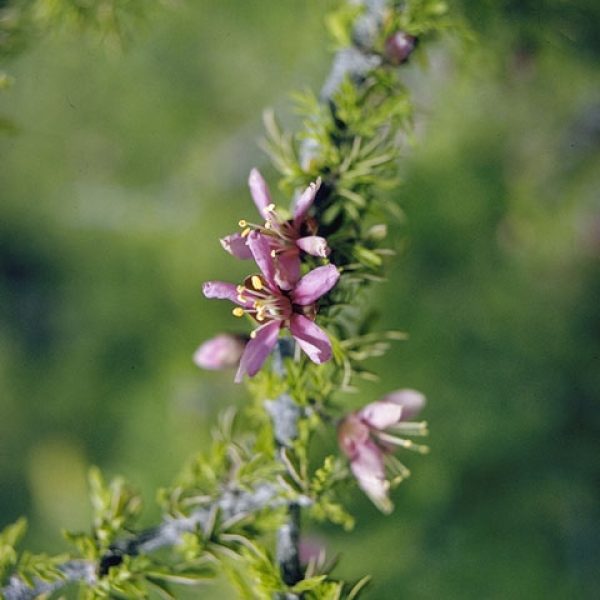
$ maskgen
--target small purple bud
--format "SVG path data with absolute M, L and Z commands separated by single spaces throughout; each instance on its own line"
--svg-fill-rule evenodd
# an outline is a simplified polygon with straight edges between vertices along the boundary
M 195 364 L 200 367 L 209 370 L 218 370 L 236 367 L 238 364 L 245 347 L 246 340 L 241 336 L 226 334 L 221 334 L 204 342 L 195 352 L 193 358 Z
M 397 65 L 399 65 L 407 61 L 409 57 L 416 47 L 417 41 L 416 37 L 400 31 L 398 31 L 387 39 L 385 43 L 385 56 L 390 63 Z

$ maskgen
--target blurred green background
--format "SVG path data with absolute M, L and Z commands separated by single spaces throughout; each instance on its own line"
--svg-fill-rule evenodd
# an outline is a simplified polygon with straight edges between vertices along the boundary
M 402 254 L 376 297 L 383 316 L 378 326 L 409 331 L 412 337 L 375 366 L 382 375 L 380 384 L 365 384 L 353 405 L 370 401 L 386 390 L 412 386 L 427 393 L 432 454 L 409 461 L 414 476 L 395 493 L 396 513 L 382 517 L 358 491 L 347 500 L 359 519 L 352 535 L 328 527 L 312 530 L 342 559 L 336 573 L 345 577 L 375 576 L 368 598 L 557 598 L 594 598 L 600 588 L 600 450 L 598 442 L 600 374 L 600 75 L 599 6 L 594 2 L 466 1 L 451 4 L 464 15 L 478 37 L 472 46 L 446 40 L 429 48 L 427 70 L 411 65 L 404 73 L 420 112 L 418 144 L 404 150 L 404 185 L 395 193 L 408 218 L 390 231 Z M 227 307 L 201 298 L 200 283 L 209 278 L 237 279 L 246 268 L 223 253 L 217 239 L 254 211 L 244 182 L 251 167 L 259 166 L 273 183 L 277 177 L 256 145 L 264 106 L 287 109 L 291 89 L 321 86 L 331 60 L 322 18 L 331 1 L 204 0 L 163 7 L 133 29 L 133 40 L 123 52 L 68 29 L 28 40 L 27 50 L 4 65 L 15 78 L 15 86 L 0 95 L 3 134 L 0 138 L 0 527 L 24 513 L 31 520 L 28 547 L 55 552 L 65 547 L 59 530 L 87 528 L 89 521 L 85 473 L 91 463 L 111 474 L 122 474 L 145 493 L 147 523 L 158 517 L 152 501 L 157 487 L 168 484 L 188 456 L 205 446 L 219 408 L 244 401 L 244 390 L 231 384 L 232 375 L 201 372 L 190 361 L 197 343 L 217 332 L 235 327 Z M 201 597 L 229 598 L 229 592 L 206 589 Z

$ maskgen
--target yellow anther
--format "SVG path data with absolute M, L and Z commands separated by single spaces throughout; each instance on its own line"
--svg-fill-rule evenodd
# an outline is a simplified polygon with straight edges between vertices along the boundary
M 250 338 L 254 339 L 256 336 L 256 331 L 252 331 L 250 334 Z
M 263 314 L 261 313 L 259 314 L 257 314 L 256 317 L 257 321 L 261 322 L 264 321 L 265 318 Z
M 232 314 L 237 317 L 242 317 L 244 314 L 244 310 L 240 307 L 236 307 L 232 310 Z
M 239 221 L 238 224 L 239 227 L 243 228 L 247 227 L 247 221 L 242 219 L 242 220 Z
M 265 221 L 264 228 L 268 230 L 272 228 L 272 224 L 270 220 L 266 220 L 268 221 Z
M 265 210 L 268 212 L 273 212 L 275 209 L 276 208 L 274 203 L 270 203 L 270 204 L 266 206 Z
M 259 276 L 255 275 L 254 274 L 251 278 L 251 283 L 255 290 L 261 290 L 263 289 L 263 285 L 261 280 Z
M 270 255 L 272 258 L 276 258 L 277 254 L 277 252 L 275 250 L 271 250 Z
M 235 287 L 238 294 L 240 294 L 244 292 L 245 291 L 245 287 L 243 285 L 239 285 Z
M 241 237 L 244 238 L 248 236 L 251 231 L 252 230 L 248 227 L 246 227 L 241 233 Z

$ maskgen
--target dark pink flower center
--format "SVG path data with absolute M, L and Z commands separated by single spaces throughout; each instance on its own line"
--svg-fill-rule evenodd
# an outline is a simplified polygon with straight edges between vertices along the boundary
M 268 283 L 262 275 L 253 275 L 246 278 L 243 285 L 238 286 L 237 290 L 238 294 L 238 300 L 246 305 L 246 308 L 239 307 L 234 310 L 234 314 L 240 316 L 245 313 L 253 316 L 257 321 L 261 323 L 274 320 L 283 321 L 288 320 L 291 316 L 292 312 L 292 304 L 287 295 L 278 289 L 274 289 Z
M 338 438 L 339 444 L 342 450 L 348 457 L 351 461 L 355 458 L 361 446 L 365 444 L 370 439 L 370 429 L 355 413 L 351 413 L 341 422 L 338 428 Z

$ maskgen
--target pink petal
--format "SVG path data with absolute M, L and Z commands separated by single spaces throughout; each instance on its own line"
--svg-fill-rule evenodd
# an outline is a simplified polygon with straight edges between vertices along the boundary
M 227 252 L 236 257 L 242 259 L 248 259 L 252 258 L 252 254 L 247 244 L 247 239 L 238 233 L 235 233 L 220 239 L 220 242 L 222 246 Z
M 405 421 L 410 420 L 420 412 L 425 405 L 426 401 L 425 396 L 416 390 L 408 389 L 401 389 L 390 393 L 379 400 L 382 402 L 390 402 L 402 407 L 401 421 Z
M 245 344 L 243 338 L 240 336 L 225 334 L 220 334 L 206 341 L 198 348 L 194 354 L 193 359 L 196 365 L 202 368 L 210 370 L 218 370 L 232 367 L 237 365 L 244 350 Z
M 213 299 L 226 299 L 239 305 L 245 307 L 249 307 L 253 304 L 249 301 L 241 302 L 238 297 L 239 296 L 236 285 L 230 283 L 218 281 L 208 281 L 203 284 L 203 293 L 206 298 Z
M 381 450 L 371 439 L 367 438 L 359 447 L 355 457 L 351 462 L 352 469 L 355 476 L 363 478 L 367 475 L 372 475 L 380 479 L 385 479 L 385 458 L 384 454 Z
M 357 483 L 379 509 L 386 513 L 391 511 L 392 505 L 388 497 L 389 483 L 385 477 L 384 454 L 373 441 L 369 440 L 359 447 L 360 448 L 356 456 L 350 463 L 351 469 L 357 480 Z
M 311 183 L 296 201 L 293 214 L 294 220 L 293 224 L 294 228 L 298 229 L 306 217 L 309 210 L 314 202 L 317 193 L 321 184 L 320 178 L 315 182 Z
M 235 379 L 235 383 L 240 383 L 246 373 L 250 377 L 255 375 L 260 369 L 271 352 L 277 342 L 279 331 L 281 326 L 279 321 L 271 321 L 255 330 L 254 335 L 246 345 L 244 352 L 241 358 L 240 363 Z
M 396 424 L 400 421 L 403 411 L 402 406 L 390 401 L 381 400 L 369 404 L 362 408 L 358 413 L 360 417 L 366 424 L 375 429 L 382 430 Z
M 329 360 L 332 354 L 332 348 L 327 333 L 305 316 L 298 314 L 293 314 L 290 320 L 290 331 L 302 349 L 314 363 L 320 364 Z
M 276 275 L 274 260 L 271 254 L 271 246 L 267 238 L 256 231 L 252 231 L 248 236 L 248 245 L 254 259 L 269 285 L 276 289 L 275 275 Z
M 276 256 L 276 282 L 279 287 L 284 290 L 292 290 L 300 278 L 301 274 L 301 263 L 299 253 L 298 251 L 288 250 Z
M 334 265 L 330 264 L 314 269 L 302 277 L 291 294 L 292 302 L 296 304 L 304 306 L 312 304 L 322 296 L 331 290 L 338 280 L 340 275 L 337 269 Z
M 299 248 L 310 255 L 320 257 L 327 257 L 331 252 L 324 237 L 316 236 L 307 236 L 297 239 L 296 243 Z
M 252 169 L 249 176 L 248 183 L 253 200 L 261 216 L 266 220 L 269 218 L 269 212 L 265 209 L 272 203 L 269 189 L 265 180 L 257 169 Z

